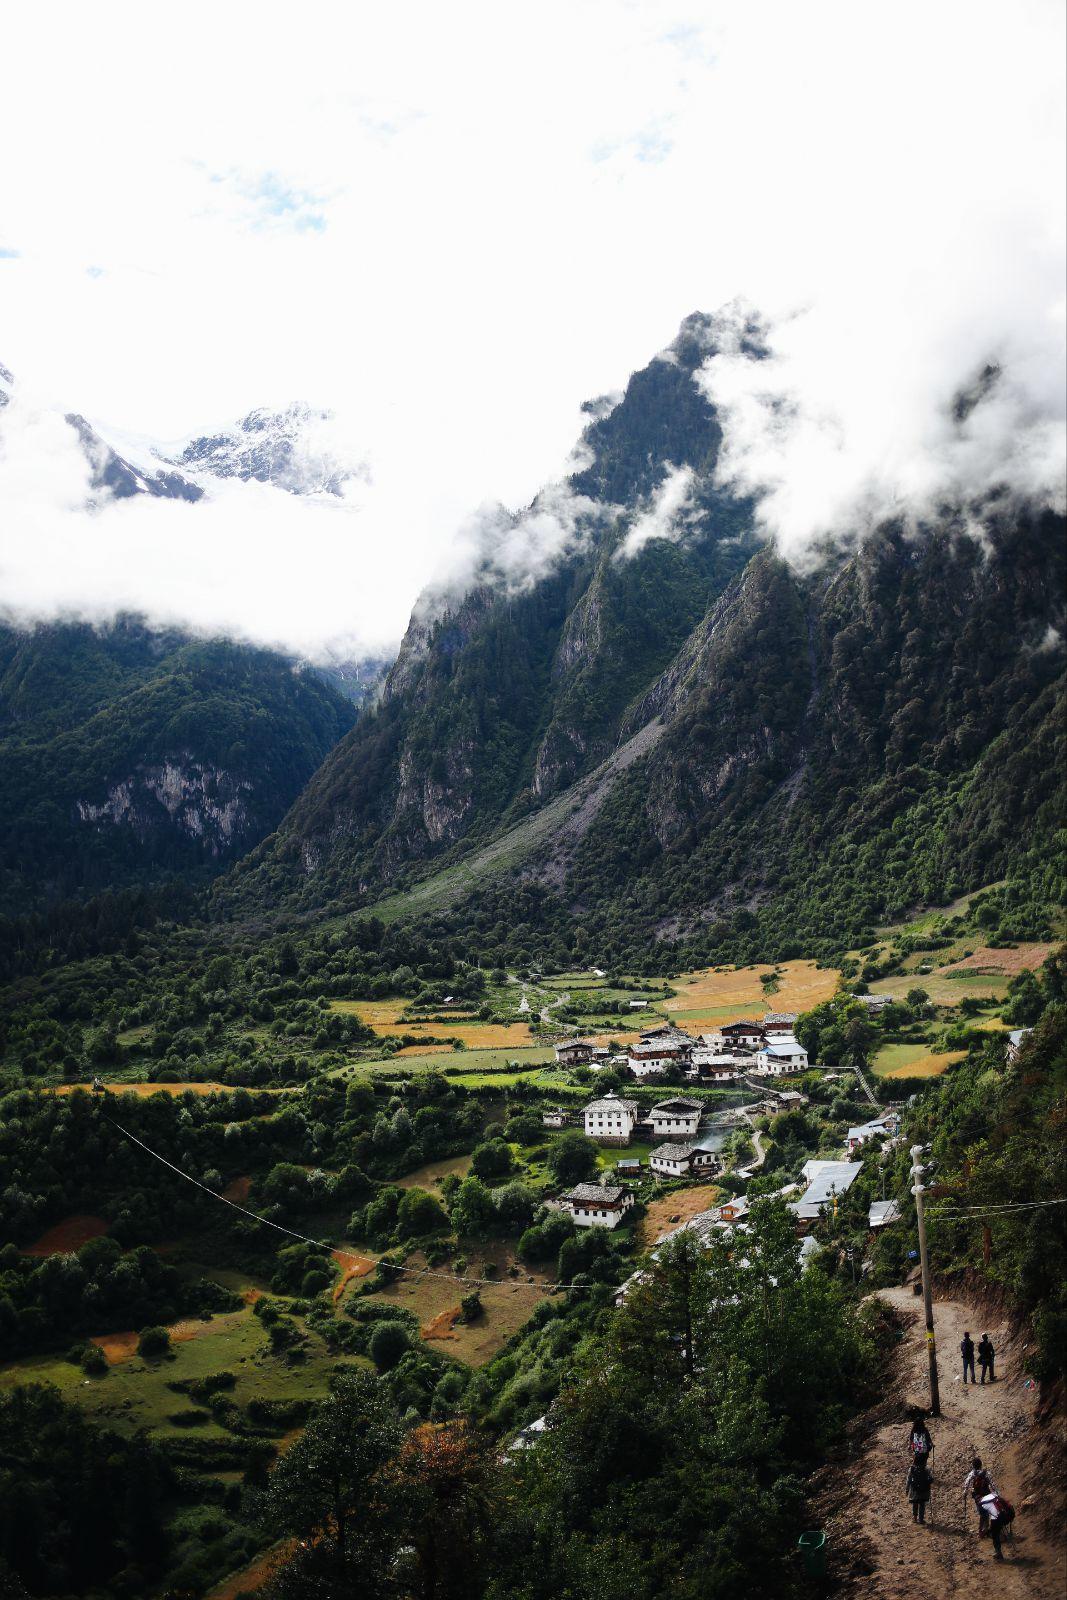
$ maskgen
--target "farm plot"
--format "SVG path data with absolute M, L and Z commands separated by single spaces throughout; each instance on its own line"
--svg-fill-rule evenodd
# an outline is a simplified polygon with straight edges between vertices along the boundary
M 675 985 L 677 993 L 662 1004 L 673 1019 L 685 1025 L 722 1021 L 727 1013 L 740 1017 L 759 1017 L 769 1011 L 806 1011 L 830 998 L 837 992 L 840 975 L 836 969 L 818 967 L 813 960 L 797 960 L 779 964 L 777 968 L 767 965 L 718 970 L 706 969 L 684 975 Z M 760 977 L 773 971 L 778 974 L 776 984 L 763 985 Z
M 876 1076 L 884 1078 L 934 1077 L 939 1075 L 955 1062 L 963 1058 L 965 1051 L 934 1053 L 925 1044 L 890 1044 L 882 1047 L 873 1058 L 873 1070 Z
M 355 1016 L 379 1033 L 409 1035 L 417 1039 L 459 1038 L 467 1047 L 500 1048 L 529 1045 L 533 1036 L 526 1021 L 501 1024 L 469 1020 L 454 1020 L 446 1015 L 435 1021 L 409 1021 L 402 1018 L 408 1002 L 399 999 L 388 1001 L 332 1001 L 330 1007 L 333 1011 Z
M 649 1247 L 666 1232 L 719 1203 L 723 1199 L 724 1191 L 715 1185 L 696 1185 L 650 1201 L 647 1205 L 646 1214 L 639 1225 L 638 1240 L 643 1247 Z

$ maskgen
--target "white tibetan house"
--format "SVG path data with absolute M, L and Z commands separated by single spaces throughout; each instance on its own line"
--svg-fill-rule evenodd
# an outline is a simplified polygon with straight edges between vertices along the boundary
M 622 1099 L 612 1092 L 587 1104 L 583 1112 L 585 1133 L 590 1138 L 603 1145 L 624 1146 L 631 1142 L 634 1126 L 638 1118 L 638 1108 L 635 1101 Z
M 590 1183 L 580 1183 L 561 1198 L 561 1203 L 570 1213 L 576 1225 L 580 1227 L 604 1227 L 610 1229 L 616 1228 L 634 1203 L 633 1193 L 625 1186 L 609 1186 Z
M 658 1138 L 685 1139 L 695 1137 L 702 1113 L 702 1105 L 700 1101 L 675 1096 L 659 1102 L 652 1107 L 650 1117 L 653 1132 Z

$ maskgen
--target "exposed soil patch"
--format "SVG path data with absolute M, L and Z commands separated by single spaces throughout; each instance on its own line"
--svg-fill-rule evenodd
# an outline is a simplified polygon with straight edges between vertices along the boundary
M 333 1301 L 336 1305 L 341 1299 L 348 1284 L 354 1280 L 362 1278 L 369 1274 L 377 1264 L 376 1260 L 370 1257 L 356 1254 L 346 1250 L 333 1250 L 332 1257 L 341 1268 L 342 1276 L 333 1289 Z
M 222 1191 L 222 1198 L 236 1203 L 243 1204 L 248 1200 L 252 1183 L 251 1175 L 242 1175 L 232 1180 Z
M 114 1095 L 132 1093 L 141 1099 L 163 1093 L 178 1095 L 189 1093 L 199 1096 L 205 1096 L 217 1093 L 226 1094 L 235 1092 L 233 1086 L 215 1082 L 109 1082 L 104 1084 L 104 1090 Z M 65 1083 L 51 1086 L 49 1091 L 62 1096 L 78 1091 L 89 1092 L 89 1085 L 84 1083 L 69 1084 Z M 291 1090 L 275 1087 L 256 1088 L 256 1093 L 287 1094 Z
M 104 1219 L 90 1214 L 73 1214 L 48 1229 L 23 1252 L 27 1255 L 44 1257 L 59 1253 L 70 1253 L 91 1240 L 107 1233 L 108 1225 Z
M 649 1202 L 646 1215 L 639 1225 L 639 1242 L 646 1247 L 652 1244 L 671 1228 L 711 1208 L 722 1200 L 724 1192 L 717 1185 L 697 1185 Z
M 453 1331 L 454 1325 L 462 1314 L 462 1308 L 458 1305 L 440 1312 L 421 1328 L 421 1336 L 425 1341 L 436 1340 L 456 1340 L 457 1334 Z

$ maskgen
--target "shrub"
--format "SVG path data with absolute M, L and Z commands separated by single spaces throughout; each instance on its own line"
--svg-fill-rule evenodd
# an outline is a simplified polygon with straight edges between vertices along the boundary
M 435 1197 L 417 1187 L 406 1191 L 397 1209 L 397 1228 L 402 1238 L 417 1238 L 449 1230 L 449 1218 Z
M 170 1352 L 171 1341 L 169 1331 L 163 1326 L 150 1326 L 141 1331 L 138 1341 L 138 1353 L 143 1357 L 151 1358 L 160 1357 Z
M 470 1171 L 475 1176 L 487 1182 L 506 1177 L 510 1174 L 513 1165 L 511 1151 L 503 1138 L 494 1138 L 476 1147 L 472 1155 Z
M 369 1341 L 369 1354 L 379 1371 L 387 1371 L 394 1367 L 409 1348 L 410 1342 L 407 1329 L 399 1320 L 380 1323 L 374 1330 Z
M 461 1318 L 466 1324 L 477 1320 L 484 1314 L 484 1310 L 479 1291 L 476 1290 L 462 1297 L 461 1304 Z

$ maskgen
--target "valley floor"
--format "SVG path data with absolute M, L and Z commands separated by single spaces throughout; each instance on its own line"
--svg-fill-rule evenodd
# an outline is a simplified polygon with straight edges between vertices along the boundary
M 908 1322 L 896 1386 L 854 1458 L 819 1475 L 824 1484 L 817 1503 L 828 1537 L 831 1569 L 845 1567 L 837 1594 L 895 1600 L 934 1596 L 941 1600 L 1025 1600 L 1062 1600 L 1067 1581 L 1062 1478 L 1039 1482 L 1040 1463 L 1062 1453 L 1062 1418 L 1048 1425 L 1060 1431 L 1059 1451 L 1049 1439 L 1039 1451 L 1038 1388 L 1028 1387 L 1023 1364 L 1029 1349 L 996 1313 L 982 1313 L 964 1300 L 944 1298 L 934 1302 L 943 1416 L 928 1420 L 935 1447 L 932 1458 L 934 1488 L 925 1526 L 914 1524 L 904 1489 L 908 1465 L 906 1438 L 911 1409 L 928 1401 L 927 1360 L 920 1302 L 909 1286 L 880 1293 Z M 961 1488 L 975 1453 L 981 1456 L 998 1488 L 1017 1507 L 1014 1535 L 1004 1539 L 1005 1561 L 996 1564 L 990 1540 L 978 1538 L 976 1512 Z M 997 1382 L 983 1387 L 961 1384 L 958 1348 L 964 1331 L 988 1332 L 997 1350 Z

